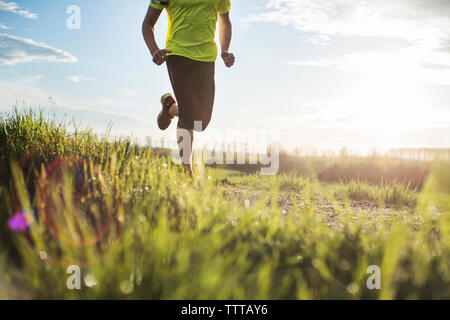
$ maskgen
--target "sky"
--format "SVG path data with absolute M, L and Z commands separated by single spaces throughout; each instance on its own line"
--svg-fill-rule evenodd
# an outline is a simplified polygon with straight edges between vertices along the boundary
M 306 147 L 321 150 L 338 150 L 343 147 L 359 152 L 393 148 L 450 147 L 450 0 L 232 0 L 233 40 L 231 50 L 236 56 L 236 65 L 228 70 L 219 59 L 216 68 L 216 100 L 212 122 L 202 138 L 218 141 L 227 135 L 244 138 L 256 131 L 262 135 L 275 132 L 284 148 Z M 70 0 L 14 0 L 0 0 L 0 112 L 9 112 L 16 103 L 20 107 L 44 108 L 68 120 L 74 119 L 82 126 L 88 126 L 100 134 L 106 133 L 107 126 L 111 124 L 113 134 L 140 138 L 151 137 L 154 142 L 164 138 L 169 147 L 174 147 L 175 125 L 163 132 L 157 129 L 156 117 L 160 110 L 160 96 L 171 91 L 166 66 L 155 66 L 142 38 L 141 25 L 148 7 L 149 0 Z M 157 41 L 163 48 L 168 24 L 165 12 L 156 25 Z M 73 4 L 80 10 L 80 28 L 68 28 L 76 20 L 71 20 Z

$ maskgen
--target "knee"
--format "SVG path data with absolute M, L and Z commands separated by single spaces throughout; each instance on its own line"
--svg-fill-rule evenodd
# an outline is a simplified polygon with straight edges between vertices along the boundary
M 208 115 L 205 115 L 202 117 L 200 122 L 195 129 L 195 131 L 197 131 L 201 132 L 206 130 L 209 125 L 212 116 L 210 112 Z
M 212 108 L 202 106 L 198 108 L 195 108 L 188 114 L 183 115 L 179 117 L 178 127 L 189 130 L 193 130 L 199 132 L 205 131 L 207 127 L 208 127 L 212 117 Z

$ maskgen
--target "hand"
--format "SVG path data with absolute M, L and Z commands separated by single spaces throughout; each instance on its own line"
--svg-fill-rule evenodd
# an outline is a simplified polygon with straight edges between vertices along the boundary
M 233 53 L 226 52 L 222 52 L 221 56 L 224 61 L 225 65 L 229 68 L 233 66 L 235 62 L 235 57 Z
M 157 65 L 159 66 L 163 64 L 167 59 L 167 54 L 172 52 L 170 50 L 162 49 L 158 49 L 153 55 L 153 62 Z

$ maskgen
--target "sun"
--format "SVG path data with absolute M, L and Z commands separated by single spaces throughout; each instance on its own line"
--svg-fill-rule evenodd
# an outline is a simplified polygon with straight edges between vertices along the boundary
M 343 100 L 344 107 L 354 120 L 354 125 L 369 130 L 382 133 L 395 133 L 418 129 L 423 127 L 428 117 L 427 112 L 427 102 L 425 90 L 425 84 L 416 70 L 396 70 L 392 72 L 386 69 L 386 65 L 381 62 L 379 65 L 372 65 L 370 69 L 359 77 L 357 82 L 351 85 Z

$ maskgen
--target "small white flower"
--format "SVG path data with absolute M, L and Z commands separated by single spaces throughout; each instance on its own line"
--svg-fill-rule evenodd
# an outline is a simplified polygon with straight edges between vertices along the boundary
M 39 256 L 41 260 L 46 260 L 48 256 L 47 252 L 45 251 L 40 251 L 39 254 Z
M 98 284 L 97 283 L 97 282 L 95 278 L 92 274 L 88 273 L 90 274 L 87 274 L 84 278 L 84 282 L 86 286 L 90 288 Z

